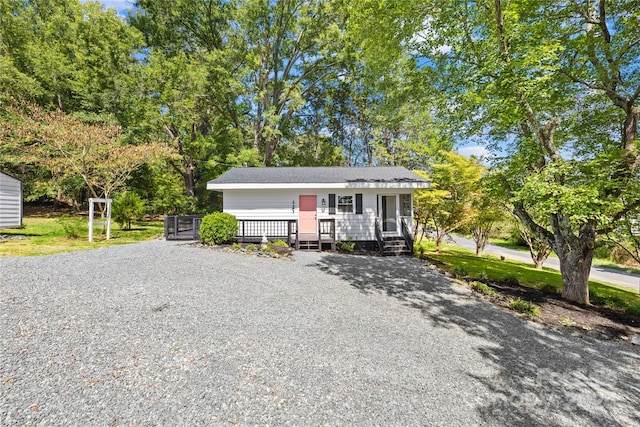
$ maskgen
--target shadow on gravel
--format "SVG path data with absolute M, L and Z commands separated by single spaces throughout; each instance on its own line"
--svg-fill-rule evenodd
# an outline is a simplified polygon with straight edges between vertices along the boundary
M 484 357 L 488 365 L 498 370 L 499 375 L 488 377 L 468 373 L 471 377 L 483 384 L 488 391 L 485 404 L 476 409 L 488 424 L 541 426 L 554 425 L 574 425 L 619 426 L 634 425 L 640 417 L 640 353 L 638 348 L 624 343 L 595 341 L 573 337 L 523 320 L 478 299 L 417 259 L 372 257 L 333 254 L 324 256 L 315 266 L 326 273 L 339 276 L 354 287 L 365 293 L 382 292 L 422 312 L 434 327 L 451 328 L 459 327 L 467 334 L 482 338 L 489 343 L 473 349 Z M 454 349 L 466 348 L 454 345 Z

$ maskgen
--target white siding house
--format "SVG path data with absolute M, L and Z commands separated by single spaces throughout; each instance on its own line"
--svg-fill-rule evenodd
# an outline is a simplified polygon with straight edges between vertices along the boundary
M 0 171 L 0 229 L 20 227 L 22 223 L 23 197 L 22 182 L 18 179 Z
M 404 168 L 398 167 L 301 167 L 297 168 L 235 168 L 218 178 L 209 182 L 206 188 L 223 192 L 223 210 L 237 217 L 240 228 L 243 224 L 255 226 L 261 221 L 265 227 L 279 228 L 274 224 L 266 221 L 281 221 L 280 230 L 284 230 L 287 223 L 295 223 L 296 242 L 319 242 L 323 227 L 331 226 L 334 231 L 331 237 L 335 240 L 347 241 L 352 240 L 364 245 L 377 245 L 381 241 L 389 241 L 403 237 L 403 226 L 411 231 L 413 227 L 413 190 L 420 188 L 429 188 L 429 182 Z

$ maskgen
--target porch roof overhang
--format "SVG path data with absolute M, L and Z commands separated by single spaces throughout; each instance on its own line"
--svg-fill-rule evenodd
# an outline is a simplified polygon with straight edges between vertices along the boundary
M 230 190 L 292 189 L 396 189 L 415 189 L 430 188 L 430 182 L 418 175 L 402 167 L 278 167 L 274 168 L 233 168 L 222 176 L 207 183 L 207 189 L 219 191 Z
M 298 183 L 296 184 L 290 183 L 215 183 L 209 182 L 207 185 L 208 190 L 222 191 L 225 190 L 248 190 L 271 189 L 419 189 L 430 188 L 430 182 L 403 182 L 399 183 L 377 182 L 336 183 Z

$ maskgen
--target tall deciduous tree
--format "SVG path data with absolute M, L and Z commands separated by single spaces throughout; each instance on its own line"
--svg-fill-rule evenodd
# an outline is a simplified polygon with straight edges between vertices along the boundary
M 252 106 L 249 114 L 252 118 L 254 146 L 264 152 L 263 165 L 271 166 L 282 139 L 288 137 L 292 118 L 305 104 L 305 99 L 317 85 L 331 77 L 336 77 L 342 48 L 342 31 L 340 27 L 340 17 L 334 1 L 281 0 L 273 2 L 260 0 L 245 0 L 238 14 L 239 32 L 238 36 L 243 42 L 243 48 L 247 51 L 245 80 L 247 85 L 247 104 Z
M 235 3 L 223 1 L 150 1 L 140 0 L 130 18 L 131 23 L 143 33 L 147 42 L 147 49 L 137 81 L 133 82 L 139 93 L 138 103 L 143 118 L 138 123 L 137 134 L 152 133 L 165 140 L 175 154 L 169 162 L 172 172 L 178 174 L 183 182 L 184 194 L 193 200 L 205 201 L 204 183 L 227 168 L 220 163 L 227 163 L 242 148 L 243 124 L 239 115 L 240 106 L 238 100 L 243 87 L 237 76 L 243 57 L 230 35 L 231 22 L 236 15 Z
M 506 207 L 495 198 L 488 186 L 487 180 L 481 179 L 478 183 L 477 190 L 471 204 L 470 218 L 468 224 L 469 231 L 476 245 L 476 255 L 481 256 L 489 239 L 499 223 L 505 220 L 507 216 L 507 212 Z
M 426 230 L 432 230 L 435 236 L 437 252 L 441 252 L 441 243 L 448 234 L 465 226 L 473 219 L 472 210 L 472 203 L 477 198 L 479 187 L 479 182 L 485 170 L 475 159 L 462 156 L 454 152 L 441 152 L 441 162 L 430 164 L 431 171 L 428 177 L 432 184 L 432 188 L 417 191 L 414 198 L 414 209 L 416 217 L 416 222 Z
M 629 209 L 620 200 L 635 187 L 631 184 L 638 168 L 638 131 L 640 84 L 638 61 L 640 54 L 640 16 L 636 2 L 598 0 L 594 1 L 500 0 L 469 2 L 427 0 L 423 2 L 382 2 L 390 11 L 384 25 L 399 30 L 394 32 L 413 53 L 428 59 L 424 66 L 432 70 L 433 84 L 442 89 L 450 100 L 448 112 L 458 120 L 458 133 L 483 132 L 503 159 L 497 166 L 502 173 L 502 184 L 514 207 L 514 213 L 532 233 L 552 247 L 559 257 L 565 298 L 580 303 L 589 303 L 588 280 L 597 232 L 611 226 Z M 549 222 L 538 223 L 532 211 L 544 213 Z M 380 2 L 362 1 L 370 9 L 379 8 Z
M 0 0 L 0 62 L 3 68 L 0 79 L 0 95 L 17 97 L 49 108 L 54 107 L 67 112 L 81 111 L 96 114 L 108 113 L 115 114 L 121 110 L 122 94 L 120 88 L 123 77 L 136 62 L 132 51 L 143 42 L 138 32 L 129 26 L 112 10 L 104 10 L 102 5 L 96 2 L 82 3 L 77 0 L 44 0 L 35 2 L 23 0 Z
M 135 146 L 120 144 L 121 130 L 117 125 L 103 123 L 99 124 L 87 124 L 59 110 L 47 112 L 36 106 L 28 106 L 23 109 L 10 108 L 12 120 L 0 120 L 0 139 L 1 143 L 18 141 L 30 154 L 33 161 L 37 161 L 56 172 L 53 176 L 59 179 L 76 176 L 83 180 L 90 195 L 96 198 L 108 198 L 116 191 L 123 188 L 130 175 L 143 164 L 169 154 L 164 145 L 152 143 Z

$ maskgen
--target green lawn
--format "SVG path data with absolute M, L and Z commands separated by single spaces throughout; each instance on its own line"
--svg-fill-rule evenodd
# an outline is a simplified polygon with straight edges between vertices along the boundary
M 633 267 L 629 266 L 625 266 L 613 263 L 612 261 L 608 259 L 594 258 L 592 262 L 593 265 L 612 269 L 621 271 L 633 274 L 640 274 L 640 268 Z M 506 248 L 520 251 L 529 254 L 528 248 L 521 246 L 516 245 L 505 239 L 491 238 L 488 243 L 498 246 Z M 550 257 L 557 258 L 557 256 L 553 251 L 550 255 Z M 464 236 L 467 237 L 471 236 Z
M 435 243 L 423 241 L 424 255 L 431 259 L 439 261 L 443 263 L 441 267 L 457 276 L 468 276 L 483 280 L 503 281 L 516 279 L 522 285 L 561 292 L 562 284 L 560 273 L 556 270 L 545 268 L 539 271 L 529 264 L 511 260 L 501 260 L 497 257 L 490 255 L 484 255 L 478 258 L 472 251 L 453 245 L 443 244 L 443 250 L 441 254 L 435 253 Z M 589 284 L 591 299 L 592 303 L 628 312 L 640 316 L 640 295 L 632 290 L 603 282 L 592 280 Z
M 26 237 L 26 239 L 5 241 L 0 243 L 0 257 L 45 255 L 63 252 L 70 252 L 97 248 L 116 245 L 133 243 L 151 239 L 155 236 L 164 233 L 163 223 L 159 221 L 138 221 L 132 224 L 132 230 L 121 230 L 118 225 L 112 223 L 111 232 L 111 239 L 107 241 L 105 235 L 101 234 L 101 227 L 94 228 L 94 239 L 93 243 L 88 243 L 88 219 L 84 217 L 71 217 L 67 219 L 32 217 L 25 217 L 23 221 L 24 227 L 20 229 L 3 229 L 0 234 Z M 77 237 L 68 237 L 73 234 L 77 234 Z

